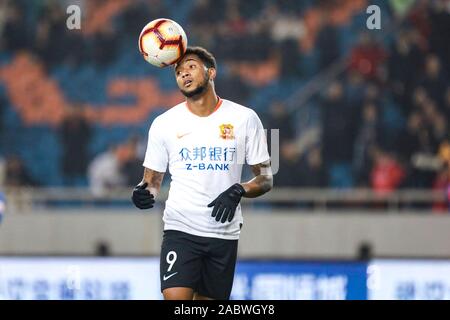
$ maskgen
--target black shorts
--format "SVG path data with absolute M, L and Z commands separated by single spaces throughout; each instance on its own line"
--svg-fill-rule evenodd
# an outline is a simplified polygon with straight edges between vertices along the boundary
M 232 287 L 237 256 L 238 240 L 229 240 L 207 237 L 197 236 L 174 230 L 165 230 L 161 249 L 160 268 L 161 292 L 166 288 L 175 287 L 187 287 L 191 288 L 200 295 L 214 299 L 225 300 L 229 299 Z

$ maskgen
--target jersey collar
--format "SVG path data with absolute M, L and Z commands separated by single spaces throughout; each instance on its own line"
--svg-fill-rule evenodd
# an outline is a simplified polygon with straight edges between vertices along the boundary
M 210 116 L 216 112 L 220 107 L 222 104 L 223 100 L 218 96 L 218 100 L 216 105 L 213 111 L 210 115 L 203 117 L 199 116 L 192 112 L 192 111 L 189 107 L 187 103 L 185 103 L 187 108 L 189 112 L 196 116 L 200 118 L 206 118 Z

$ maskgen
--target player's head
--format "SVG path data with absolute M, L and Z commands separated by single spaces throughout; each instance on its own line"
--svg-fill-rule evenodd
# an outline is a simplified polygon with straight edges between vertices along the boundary
M 175 73 L 177 84 L 181 92 L 188 98 L 201 95 L 206 91 L 209 86 L 213 87 L 213 82 L 216 75 L 216 61 L 213 55 L 205 49 L 200 47 L 188 47 L 183 57 L 175 66 Z

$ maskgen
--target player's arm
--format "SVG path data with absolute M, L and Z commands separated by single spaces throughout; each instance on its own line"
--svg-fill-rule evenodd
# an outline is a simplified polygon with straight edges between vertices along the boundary
M 270 164 L 270 160 L 261 163 L 256 165 L 252 165 L 251 169 L 255 177 L 249 181 L 245 183 L 240 183 L 245 191 L 243 195 L 244 197 L 251 198 L 259 197 L 272 189 L 273 185 L 273 178 Z
M 155 201 L 154 198 L 159 193 L 163 178 L 165 173 L 145 168 L 144 171 L 143 180 L 135 187 L 133 191 L 132 200 L 136 207 L 140 209 L 147 209 L 152 208 Z
M 143 181 L 142 179 L 141 184 L 147 183 L 147 187 L 145 188 L 150 191 L 149 192 L 155 196 L 157 196 L 159 193 L 164 176 L 164 173 L 153 170 L 146 168 L 144 170 Z

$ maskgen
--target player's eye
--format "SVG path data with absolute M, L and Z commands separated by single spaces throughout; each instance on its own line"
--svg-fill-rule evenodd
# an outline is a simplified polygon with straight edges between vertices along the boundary
M 196 66 L 193 64 L 192 63 L 189 67 L 190 69 L 194 69 Z

